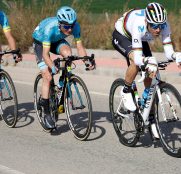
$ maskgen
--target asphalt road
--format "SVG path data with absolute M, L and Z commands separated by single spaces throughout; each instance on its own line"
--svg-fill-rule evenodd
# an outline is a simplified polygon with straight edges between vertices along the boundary
M 10 73 L 14 80 L 18 96 L 19 104 L 19 115 L 21 119 L 18 122 L 16 128 L 10 128 L 6 127 L 2 120 L 0 123 L 0 174 L 55 174 L 59 173 L 64 174 L 115 174 L 119 173 L 136 174 L 149 174 L 166 173 L 180 174 L 181 168 L 180 159 L 171 157 L 164 153 L 159 143 L 155 147 L 151 141 L 148 133 L 141 137 L 140 141 L 135 148 L 129 148 L 122 145 L 119 141 L 114 131 L 110 118 L 108 99 L 111 84 L 115 78 L 115 76 L 97 75 L 87 73 L 85 74 L 79 74 L 85 81 L 90 92 L 93 105 L 93 127 L 88 141 L 82 142 L 75 139 L 67 124 L 65 114 L 60 115 L 58 123 L 58 131 L 50 134 L 43 131 L 37 119 L 33 106 L 33 84 L 35 77 L 38 72 L 38 69 L 22 68 L 15 68 L 7 67 L 6 70 Z M 180 84 L 176 84 L 176 87 L 180 89 Z
M 151 141 L 148 133 L 141 137 L 140 141 L 135 148 L 129 148 L 122 145 L 119 141 L 114 131 L 112 124 L 109 120 L 110 119 L 108 99 L 110 87 L 115 77 L 90 74 L 79 74 L 85 81 L 90 92 L 93 105 L 93 127 L 88 141 L 82 142 L 75 139 L 67 124 L 65 114 L 59 115 L 58 127 L 58 131 L 51 134 L 44 132 L 38 122 L 33 106 L 33 84 L 35 77 L 39 70 L 37 69 L 10 67 L 4 68 L 10 73 L 14 80 L 18 96 L 19 104 L 19 114 L 21 118 L 18 122 L 16 128 L 10 128 L 6 127 L 2 120 L 0 123 L 0 173 L 5 174 L 55 174 L 59 173 L 64 174 L 115 174 L 119 173 L 136 174 L 146 174 L 166 173 L 180 174 L 181 168 L 180 159 L 171 157 L 164 153 L 159 143 L 155 147 Z

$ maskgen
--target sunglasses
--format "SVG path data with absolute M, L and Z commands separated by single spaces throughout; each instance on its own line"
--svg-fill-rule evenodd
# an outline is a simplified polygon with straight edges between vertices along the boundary
M 66 30 L 73 29 L 74 25 L 67 25 L 59 23 L 59 27 L 61 28 L 62 27 Z
M 162 30 L 167 26 L 166 22 L 162 24 L 157 24 L 149 23 L 150 27 L 155 30 L 158 29 L 158 28 Z

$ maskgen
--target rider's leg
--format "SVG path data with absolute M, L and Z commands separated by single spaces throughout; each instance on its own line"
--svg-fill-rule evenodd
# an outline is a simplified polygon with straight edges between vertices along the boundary
M 132 51 L 129 55 L 130 64 L 128 68 L 127 69 L 125 76 L 125 85 L 123 91 L 126 92 L 130 92 L 132 83 L 136 76 L 139 70 L 139 67 L 136 65 L 135 64 L 133 60 L 133 53 Z
M 133 100 L 131 92 L 131 87 L 132 83 L 135 78 L 135 77 L 138 72 L 138 68 L 134 63 L 133 58 L 132 45 L 132 41 L 130 40 L 126 37 L 121 34 L 116 30 L 113 33 L 112 43 L 115 49 L 126 58 L 127 62 L 129 66 L 126 72 L 125 80 L 125 84 L 123 89 L 121 91 L 121 97 L 122 97 L 125 108 L 131 111 L 137 110 Z
M 51 79 L 52 81 L 52 76 L 49 70 L 48 69 L 47 67 L 46 69 L 42 70 L 41 71 L 42 76 L 43 80 L 42 87 L 41 93 L 42 91 L 41 95 L 42 93 L 42 98 L 47 99 L 49 99 L 49 95 L 50 83 Z
M 121 91 L 121 95 L 123 99 L 125 108 L 126 108 L 131 111 L 135 111 L 136 109 L 136 107 L 132 97 L 131 91 L 131 87 L 132 83 L 136 76 L 139 70 L 139 67 L 135 65 L 135 64 L 133 60 L 133 53 L 132 51 L 129 55 L 130 64 L 126 72 L 125 79 L 125 84 L 123 90 Z
M 58 54 L 62 56 L 63 57 L 67 57 L 72 55 L 72 51 L 70 47 L 70 46 L 67 41 L 63 40 L 62 40 L 55 46 L 56 48 L 56 54 Z M 63 104 L 64 102 L 64 97 L 61 97 L 58 108 L 58 113 L 61 114 L 59 113 L 64 113 L 64 111 L 65 113 Z M 62 70 L 62 74 L 60 78 L 58 79 L 61 81 L 63 81 L 58 83 L 63 84 L 64 74 L 65 76 L 65 70 Z M 64 63 L 63 61 L 61 66 L 64 67 L 65 67 L 65 61 Z M 64 92 L 63 90 L 62 96 L 64 96 Z
M 41 99 L 40 104 L 43 108 L 44 112 L 44 120 L 47 128 L 53 128 L 55 127 L 55 123 L 52 119 L 50 111 L 49 101 L 49 97 L 50 81 L 52 80 L 52 76 L 47 66 L 43 60 L 42 51 L 42 44 L 40 43 L 35 43 L 35 41 L 33 45 L 35 54 L 37 60 L 38 68 L 39 66 L 42 75 L 43 83 L 42 81 L 41 94 L 42 98 Z

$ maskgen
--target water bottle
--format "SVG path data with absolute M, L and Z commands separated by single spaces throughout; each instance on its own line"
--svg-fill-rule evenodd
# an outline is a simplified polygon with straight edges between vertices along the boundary
M 139 106 L 140 100 L 137 89 L 135 81 L 133 81 L 132 86 L 133 91 L 135 96 L 135 98 L 138 103 Z
M 145 88 L 142 95 L 141 105 L 143 109 L 145 107 L 146 101 L 148 97 L 148 94 L 150 90 L 150 88 Z
M 60 101 L 62 96 L 64 83 L 63 80 L 64 79 L 60 77 L 59 82 L 57 85 L 58 89 L 57 90 L 57 95 L 60 103 Z

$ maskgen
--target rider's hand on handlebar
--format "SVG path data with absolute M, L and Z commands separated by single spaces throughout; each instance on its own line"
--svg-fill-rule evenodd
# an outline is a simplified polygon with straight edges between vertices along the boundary
M 155 57 L 145 57 L 144 60 L 145 70 L 148 71 L 149 77 L 151 78 L 155 77 L 156 73 L 158 69 L 158 65 Z
M 21 60 L 22 62 L 22 54 L 20 52 L 16 54 L 13 54 L 13 57 L 16 63 L 20 62 Z
M 91 70 L 96 69 L 96 66 L 95 59 L 87 59 L 89 60 L 85 60 L 85 63 L 84 61 L 86 68 L 86 70 Z

